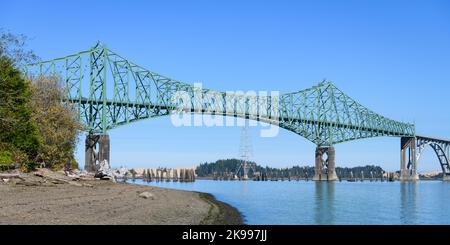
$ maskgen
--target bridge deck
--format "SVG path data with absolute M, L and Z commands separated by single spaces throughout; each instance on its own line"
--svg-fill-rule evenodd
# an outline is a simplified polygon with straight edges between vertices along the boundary
M 355 130 L 376 133 L 382 135 L 388 135 L 402 137 L 407 137 L 413 135 L 408 135 L 402 134 L 397 131 L 393 131 L 387 130 L 380 128 L 376 128 L 368 126 L 354 125 L 342 123 L 331 122 L 325 121 L 313 120 L 305 118 L 283 117 L 279 117 L 275 119 L 271 118 L 270 120 L 266 115 L 243 113 L 236 113 L 230 114 L 225 111 L 219 112 L 212 111 L 203 109 L 201 110 L 197 110 L 194 108 L 190 108 L 190 112 L 188 109 L 184 110 L 185 112 L 196 113 L 204 113 L 214 115 L 237 117 L 259 121 L 271 124 L 275 124 L 278 126 L 284 122 L 290 122 L 303 123 L 311 125 L 317 125 L 327 127 L 333 127 L 337 128 Z M 127 103 L 111 101 L 107 100 L 106 103 L 107 106 L 120 106 L 132 108 L 149 109 L 169 110 L 173 110 L 174 108 L 163 105 L 159 105 L 147 103 Z M 73 100 L 73 99 L 67 100 L 71 103 L 89 104 L 92 103 L 103 104 L 103 101 L 91 101 L 86 98 Z

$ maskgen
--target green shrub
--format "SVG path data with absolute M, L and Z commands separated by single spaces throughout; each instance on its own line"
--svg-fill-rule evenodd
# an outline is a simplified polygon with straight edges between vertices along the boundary
M 8 151 L 0 151 L 0 165 L 12 165 L 14 163 L 12 157 L 12 153 Z
M 12 157 L 12 153 L 4 150 L 5 151 L 0 151 L 0 171 L 8 170 L 9 169 L 14 167 L 14 162 Z

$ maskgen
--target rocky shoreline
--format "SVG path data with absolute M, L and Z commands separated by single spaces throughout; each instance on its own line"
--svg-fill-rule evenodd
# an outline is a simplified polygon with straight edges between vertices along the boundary
M 234 207 L 226 203 L 219 201 L 212 195 L 208 193 L 199 193 L 199 197 L 211 204 L 210 209 L 206 218 L 199 224 L 224 225 L 240 225 L 244 224 L 243 215 Z
M 153 187 L 97 180 L 68 180 L 61 174 L 49 178 L 44 174 L 20 174 L 20 178 L 0 179 L 0 224 L 93 224 L 97 225 L 106 224 L 123 224 L 186 225 L 209 224 L 216 225 L 243 224 L 243 219 L 238 210 L 225 203 L 218 201 L 210 194 Z

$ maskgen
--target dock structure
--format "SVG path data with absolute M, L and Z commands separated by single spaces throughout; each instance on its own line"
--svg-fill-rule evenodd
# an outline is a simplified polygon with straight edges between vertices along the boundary
M 171 182 L 169 181 L 176 182 L 194 182 L 196 178 L 196 174 L 194 169 L 190 168 L 164 168 L 158 167 L 160 168 L 145 169 L 139 174 L 138 172 L 138 177 L 141 177 L 144 181 L 149 182 L 155 181 L 156 182 Z
M 306 181 L 315 180 L 311 177 L 315 175 L 308 174 L 308 171 L 286 170 L 274 171 L 270 170 L 266 171 L 256 171 L 252 173 L 247 179 L 243 178 L 236 177 L 235 172 L 230 172 L 227 170 L 222 172 L 214 171 L 211 176 L 209 176 L 212 180 L 219 181 L 240 181 L 244 180 L 263 181 L 299 181 L 301 180 Z M 361 170 L 355 173 L 351 170 L 347 172 L 341 170 L 337 175 L 339 183 L 343 181 L 350 182 L 365 182 L 363 181 L 375 182 L 379 181 L 381 182 L 388 181 L 392 181 L 399 180 L 399 177 L 394 173 L 389 173 L 382 171 L 376 171 L 370 170 L 365 172 Z

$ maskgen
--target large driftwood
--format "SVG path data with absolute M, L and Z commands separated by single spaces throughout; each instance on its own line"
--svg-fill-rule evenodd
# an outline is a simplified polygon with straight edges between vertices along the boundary
M 17 178 L 23 180 L 23 178 L 18 174 L 4 174 L 0 173 L 0 179 L 6 179 Z
M 20 178 L 19 174 L 1 174 L 0 172 L 0 178 Z
M 49 170 L 45 169 L 39 169 L 38 171 L 33 174 L 36 175 L 36 176 L 52 180 L 52 183 L 56 184 L 58 182 L 66 183 L 72 185 L 82 187 L 80 186 L 84 186 L 82 184 L 78 183 L 71 178 L 61 174 L 58 174 Z

